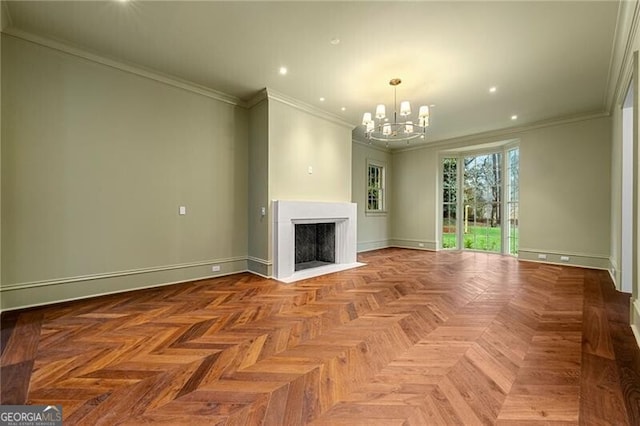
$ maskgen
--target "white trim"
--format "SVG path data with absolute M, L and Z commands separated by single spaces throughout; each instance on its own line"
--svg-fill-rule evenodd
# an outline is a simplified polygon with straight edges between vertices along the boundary
M 604 101 L 606 109 L 611 113 L 624 94 L 626 89 L 626 83 L 630 80 L 633 73 L 632 66 L 633 62 L 632 57 L 634 42 L 638 28 L 640 12 L 640 3 L 635 1 L 633 12 L 626 37 L 620 33 L 623 17 L 624 19 L 625 6 L 629 5 L 633 2 L 620 2 L 619 7 L 614 36 L 612 42 L 610 65 L 608 71 L 607 80 L 608 84 L 604 96 Z M 618 39 L 626 39 L 621 57 L 618 59 L 619 48 Z M 613 76 L 617 69 L 617 77 Z
M 265 275 L 255 271 L 248 269 L 248 270 L 244 272 L 246 272 L 250 273 L 265 279 L 273 279 L 273 277 Z
M 160 73 L 160 72 L 147 69 L 135 64 L 130 64 L 120 61 L 108 58 L 56 41 L 13 28 L 2 31 L 9 36 L 49 48 L 83 59 L 146 78 L 223 102 L 240 107 L 246 108 L 246 103 L 238 98 L 176 77 Z
M 377 250 L 386 248 L 390 247 L 388 238 L 383 240 L 367 241 L 361 242 L 357 242 L 357 252 L 360 253 Z
M 356 126 L 351 123 L 345 121 L 340 117 L 334 114 L 327 112 L 316 107 L 273 90 L 269 88 L 265 89 L 267 97 L 271 100 L 277 101 L 317 117 L 334 123 L 352 130 Z M 258 95 L 255 99 L 261 95 Z
M 287 284 L 323 275 L 344 271 L 366 265 L 365 263 L 357 262 L 347 264 L 332 264 L 308 269 L 295 272 L 292 276 L 285 278 L 277 278 L 278 281 L 283 282 Z
M 609 271 L 609 260 L 605 257 L 598 257 L 577 255 L 568 253 L 562 254 L 555 254 L 547 252 L 531 252 L 524 250 L 520 250 L 518 254 L 518 259 L 524 261 L 538 263 L 566 266 L 579 267 L 598 270 Z M 537 254 L 547 254 L 547 259 L 538 259 Z M 561 260 L 561 256 L 568 256 L 570 261 L 565 261 Z
M 547 265 L 560 266 L 564 266 L 568 267 L 577 268 L 606 271 L 608 269 L 605 267 L 601 267 L 597 266 L 580 264 L 568 262 L 556 262 L 545 260 L 529 259 L 518 257 L 516 259 L 521 262 L 525 262 L 543 264 Z M 503 256 L 509 256 L 508 254 Z
M 494 130 L 434 141 L 425 144 L 417 145 L 391 151 L 392 154 L 424 149 L 430 149 L 444 147 L 460 143 L 476 142 L 480 140 L 499 139 L 516 139 L 520 138 L 520 133 L 533 130 L 595 119 L 609 117 L 610 113 L 606 111 L 601 111 L 578 115 L 574 115 L 531 123 L 531 124 Z
M 273 265 L 273 262 L 264 259 L 251 256 L 247 256 L 247 260 L 262 264 L 266 266 L 269 266 Z
M 265 259 L 248 256 L 247 259 L 247 269 L 251 272 L 265 278 L 271 278 L 273 274 L 272 275 L 273 266 L 273 262 L 265 260 Z
M 635 300 L 631 300 L 630 312 L 631 312 L 630 318 L 631 326 L 631 330 L 633 330 L 633 334 L 635 337 L 639 348 L 640 346 L 640 330 L 638 330 L 638 325 L 640 325 L 640 303 L 637 299 Z
M 443 160 L 447 158 L 454 158 L 457 162 L 456 172 L 457 188 L 457 194 L 464 194 L 464 171 L 462 165 L 466 157 L 496 154 L 501 154 L 500 164 L 502 179 L 500 187 L 500 213 L 503 219 L 507 217 L 508 202 L 506 195 L 508 181 L 506 177 L 509 151 L 520 148 L 520 138 L 510 138 L 480 145 L 476 148 L 470 145 L 470 149 L 442 150 L 438 151 L 438 177 L 436 189 L 437 216 L 435 233 L 438 238 L 436 245 L 436 250 L 458 250 L 467 251 L 492 252 L 488 250 L 471 250 L 464 247 L 464 198 L 458 196 L 456 208 L 460 213 L 456 220 L 456 237 L 459 246 L 454 248 L 446 248 L 440 247 L 443 237 L 442 231 L 443 211 L 443 179 L 444 167 Z M 515 256 L 509 252 L 507 222 L 503 220 L 500 226 L 501 254 Z
M 616 277 L 616 273 L 619 272 L 618 267 L 613 258 L 609 256 L 609 264 L 608 271 L 614 285 L 617 291 L 620 291 Z
M 429 240 L 423 239 L 417 239 L 395 238 L 389 238 L 389 247 L 404 248 L 421 250 L 432 251 L 438 251 L 438 241 Z M 424 244 L 421 248 L 420 244 Z
M 636 340 L 636 343 L 640 349 L 640 332 L 636 326 L 637 325 L 632 324 L 631 327 L 633 334 Z
M 365 173 L 365 200 L 364 204 L 366 216 L 387 216 L 387 185 L 386 181 L 387 177 L 387 165 L 385 161 L 374 159 L 368 157 L 366 158 Z M 381 181 L 381 188 L 382 196 L 380 202 L 382 209 L 378 210 L 372 210 L 368 209 L 369 175 L 369 168 L 371 165 L 380 169 L 382 174 Z
M 640 348 L 640 331 L 638 327 L 636 320 L 640 319 L 640 302 L 637 300 L 631 300 L 630 307 L 630 319 L 631 327 L 637 344 Z
M 390 149 L 378 146 L 372 143 L 368 143 L 360 141 L 356 139 L 352 138 L 352 143 L 381 152 L 386 153 L 388 153 L 387 154 L 392 152 Z
M 260 90 L 256 95 L 247 101 L 246 102 L 246 107 L 250 109 L 262 102 L 268 99 L 267 88 Z
M 4 312 L 31 308 L 50 305 L 100 297 L 116 294 L 168 286 L 178 284 L 222 277 L 243 273 L 253 273 L 252 271 L 244 270 L 239 271 L 232 271 L 214 275 L 208 275 L 200 277 L 194 279 L 192 278 L 163 283 L 151 284 L 146 286 L 136 287 L 128 289 L 123 289 L 110 292 L 105 292 L 76 297 L 60 299 L 47 302 L 8 307 L 4 309 L 0 308 L 0 312 Z
M 538 253 L 543 254 L 550 254 L 554 255 L 586 257 L 586 258 L 603 259 L 609 261 L 608 255 L 591 254 L 579 252 L 573 252 L 550 250 L 544 249 L 524 248 L 520 247 L 518 251 L 523 252 L 538 254 Z
M 0 293 L 8 291 L 14 291 L 29 288 L 68 284 L 76 282 L 89 281 L 149 273 L 211 265 L 241 261 L 246 261 L 247 257 L 236 257 L 232 258 L 218 259 L 194 262 L 170 265 L 158 267 L 140 268 L 128 270 L 97 274 L 84 275 L 51 280 L 44 280 L 5 285 L 0 286 Z

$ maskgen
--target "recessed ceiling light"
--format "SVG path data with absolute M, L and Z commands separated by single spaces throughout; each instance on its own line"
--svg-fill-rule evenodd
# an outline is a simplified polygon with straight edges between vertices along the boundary
M 325 98 L 323 97 L 321 97 L 319 98 L 320 102 L 324 102 L 325 100 Z
M 344 107 L 341 107 L 341 109 L 342 111 L 346 111 L 346 107 L 342 106 Z
M 334 38 L 329 42 L 333 45 L 337 45 L 340 44 L 341 40 L 338 38 Z
M 518 116 L 516 115 L 512 115 L 511 118 L 511 120 L 517 120 Z
M 282 75 L 286 75 L 288 71 L 286 67 L 282 66 L 284 67 L 280 67 L 279 72 Z
M 493 86 L 489 88 L 489 92 L 491 93 L 495 93 L 497 90 L 498 89 L 494 86 Z

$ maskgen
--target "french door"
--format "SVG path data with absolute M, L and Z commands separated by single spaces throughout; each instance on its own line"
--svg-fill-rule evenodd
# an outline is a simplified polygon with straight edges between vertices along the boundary
M 519 152 L 517 147 L 511 149 L 485 153 L 446 155 L 442 160 L 441 249 L 458 249 L 517 254 L 518 238 L 518 184 Z M 506 203 L 502 201 L 504 196 L 508 197 Z

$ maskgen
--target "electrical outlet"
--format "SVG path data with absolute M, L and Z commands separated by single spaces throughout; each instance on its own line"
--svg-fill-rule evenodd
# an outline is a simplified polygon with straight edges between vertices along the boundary
M 186 206 L 179 206 L 179 215 L 186 215 Z
M 560 260 L 564 262 L 568 262 L 570 259 L 570 257 L 568 256 L 560 256 Z
M 547 259 L 547 255 L 545 254 L 538 254 L 538 259 L 541 260 L 545 260 Z
M 419 243 L 418 246 L 420 247 L 424 247 L 424 243 Z
M 221 269 L 222 268 L 218 265 L 213 265 L 211 268 L 212 272 L 219 272 Z

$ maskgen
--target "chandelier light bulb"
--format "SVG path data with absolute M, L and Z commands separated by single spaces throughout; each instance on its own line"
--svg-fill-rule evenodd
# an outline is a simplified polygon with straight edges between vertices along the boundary
M 375 121 L 371 120 L 366 124 L 366 132 L 372 132 L 374 129 L 374 122 Z
M 413 133 L 414 130 L 413 123 L 412 121 L 407 121 L 405 125 L 405 132 L 408 133 Z
M 376 106 L 376 118 L 381 119 L 385 118 L 386 115 L 385 106 L 386 105 L 380 104 Z
M 400 115 L 403 116 L 407 116 L 411 114 L 411 110 L 410 103 L 409 101 L 402 101 L 400 105 Z

